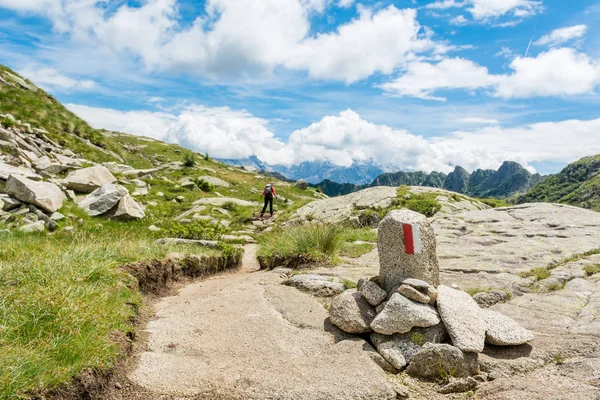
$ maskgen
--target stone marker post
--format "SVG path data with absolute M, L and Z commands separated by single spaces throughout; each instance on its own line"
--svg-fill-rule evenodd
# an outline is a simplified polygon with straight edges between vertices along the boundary
M 380 263 L 380 275 L 382 287 L 388 292 L 400 285 L 403 280 L 409 278 L 416 278 L 435 286 L 439 286 L 439 267 L 436 252 L 436 240 L 433 228 L 424 215 L 405 209 L 392 211 L 379 223 L 378 240 L 378 247 Z

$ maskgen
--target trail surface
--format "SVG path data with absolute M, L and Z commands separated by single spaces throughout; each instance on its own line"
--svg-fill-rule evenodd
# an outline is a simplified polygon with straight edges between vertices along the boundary
M 138 364 L 128 378 L 147 392 L 149 397 L 164 399 L 204 398 L 209 399 L 325 399 L 331 400 L 374 399 L 394 399 L 395 394 L 381 369 L 374 364 L 362 349 L 364 342 L 360 340 L 347 340 L 336 343 L 327 320 L 327 311 L 316 300 L 292 288 L 281 285 L 281 279 L 277 273 L 259 272 L 256 260 L 256 246 L 247 246 L 242 273 L 224 275 L 185 287 L 175 296 L 162 299 L 156 306 L 156 318 L 148 324 L 149 341 L 147 350 L 140 355 Z

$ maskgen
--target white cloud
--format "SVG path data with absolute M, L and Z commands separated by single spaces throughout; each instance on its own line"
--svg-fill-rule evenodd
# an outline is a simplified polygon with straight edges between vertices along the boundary
M 454 165 L 460 165 L 469 170 L 498 168 L 504 160 L 517 161 L 527 167 L 530 162 L 551 162 L 568 163 L 587 155 L 600 153 L 600 143 L 596 136 L 600 129 L 600 119 L 586 121 L 576 120 L 540 123 L 521 127 L 505 128 L 498 126 L 492 118 L 463 117 L 465 123 L 489 123 L 495 125 L 470 131 L 457 131 L 444 136 L 426 139 L 405 130 L 375 124 L 363 119 L 355 111 L 347 110 L 335 116 L 327 116 L 305 128 L 293 132 L 285 144 L 268 129 L 268 121 L 253 116 L 245 111 L 237 111 L 224 107 L 189 106 L 178 113 L 135 111 L 120 111 L 69 104 L 68 108 L 87 120 L 94 126 L 141 135 L 179 144 L 198 152 L 207 152 L 216 158 L 245 158 L 253 154 L 272 164 L 293 164 L 305 161 L 326 160 L 338 165 L 348 166 L 354 162 L 369 161 L 403 170 L 414 170 L 450 172 Z
M 600 66 L 588 56 L 569 48 L 561 48 L 542 53 L 535 58 L 527 57 L 518 57 L 509 65 L 514 71 L 511 75 L 503 76 L 498 81 L 495 93 L 496 96 L 506 98 L 521 98 L 539 96 L 565 96 L 592 93 L 600 82 Z
M 25 0 L 25 4 L 12 0 L 0 0 L 5 7 L 44 15 L 51 20 L 56 31 L 72 39 L 76 45 L 141 60 L 146 68 L 192 72 L 215 78 L 240 78 L 256 79 L 257 75 L 268 74 L 280 66 L 307 72 L 313 77 L 340 80 L 350 83 L 370 76 L 378 72 L 388 74 L 419 53 L 450 51 L 449 47 L 434 43 L 428 34 L 422 32 L 414 9 L 380 8 L 359 7 L 359 16 L 329 32 L 312 35 L 310 20 L 313 13 L 322 13 L 334 1 L 330 0 L 206 0 L 205 12 L 190 25 L 180 23 L 177 0 L 147 0 L 135 7 L 124 5 L 109 7 L 101 0 L 65 0 L 42 3 L 47 0 Z M 348 7 L 353 1 L 342 0 L 338 4 Z
M 543 36 L 533 44 L 540 46 L 550 45 L 551 46 L 555 46 L 563 44 L 573 39 L 582 37 L 586 33 L 587 29 L 587 25 L 576 25 L 574 26 L 566 27 L 554 30 L 549 34 Z
M 471 61 L 458 58 L 445 59 L 436 64 L 417 62 L 409 64 L 404 74 L 397 79 L 379 86 L 393 95 L 414 97 L 433 100 L 446 100 L 442 97 L 435 96 L 436 90 L 455 89 L 463 89 L 470 90 L 486 88 L 493 89 L 493 95 L 497 97 L 510 98 L 565 96 L 592 93 L 600 82 L 600 66 L 588 56 L 569 48 L 561 48 L 547 51 L 535 57 L 517 57 L 509 64 L 512 74 L 490 74 L 486 68 Z
M 496 119 L 489 118 L 475 117 L 463 117 L 465 118 L 459 118 L 458 121 L 459 122 L 467 124 L 490 125 L 498 125 L 499 121 Z
M 470 23 L 471 22 L 462 15 L 458 15 L 450 20 L 450 23 L 451 25 L 462 26 L 466 25 Z
M 441 89 L 476 89 L 489 86 L 494 83 L 495 79 L 486 68 L 478 65 L 472 61 L 459 58 L 453 58 L 449 59 L 445 59 L 437 64 L 432 64 L 425 62 L 419 62 L 411 63 L 404 74 L 399 78 L 395 80 L 379 86 L 384 90 L 395 95 L 402 96 L 410 96 L 424 99 L 437 100 L 445 100 L 445 98 L 433 96 L 435 91 Z
M 89 80 L 77 80 L 69 77 L 52 68 L 38 68 L 32 65 L 30 65 L 18 71 L 19 74 L 30 80 L 35 84 L 44 89 L 53 89 L 58 90 L 62 89 L 71 90 L 88 90 L 96 88 L 96 82 Z
M 338 7 L 344 8 L 348 8 L 352 6 L 355 2 L 355 0 L 338 0 Z
M 543 10 L 543 5 L 542 0 L 464 0 L 460 2 L 455 0 L 440 0 L 429 4 L 424 8 L 434 9 L 465 8 L 472 15 L 474 19 L 480 22 L 487 22 L 502 17 L 512 17 L 521 19 L 535 15 L 539 13 Z M 516 22 L 511 22 L 507 24 L 513 24 Z

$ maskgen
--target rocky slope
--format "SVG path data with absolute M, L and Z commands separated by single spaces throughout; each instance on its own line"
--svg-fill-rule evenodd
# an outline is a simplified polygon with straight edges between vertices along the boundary
M 447 175 L 435 171 L 429 174 L 422 172 L 405 172 L 385 173 L 378 176 L 374 181 L 367 185 L 345 184 L 339 184 L 330 180 L 314 185 L 330 196 L 337 196 L 360 190 L 366 187 L 385 186 L 398 186 L 402 185 L 436 187 L 477 198 L 506 198 L 517 194 L 524 193 L 544 178 L 538 174 L 532 174 L 517 163 L 506 161 L 497 171 L 478 169 L 471 174 L 462 167 L 457 166 L 454 171 Z
M 552 202 L 568 204 L 598 211 L 600 211 L 600 155 L 587 157 L 569 165 L 558 174 L 551 177 L 536 185 L 527 193 L 517 199 L 517 203 L 542 202 Z

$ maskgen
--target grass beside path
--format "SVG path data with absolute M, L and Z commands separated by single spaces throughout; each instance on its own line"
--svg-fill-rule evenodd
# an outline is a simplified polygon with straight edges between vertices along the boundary
M 156 247 L 152 243 L 154 239 L 138 235 L 135 229 L 114 231 L 109 229 L 98 228 L 95 232 L 72 234 L 66 232 L 53 235 L 35 234 L 28 235 L 0 233 L 0 343 L 0 399 L 26 399 L 31 393 L 55 388 L 68 382 L 86 368 L 103 369 L 113 365 L 119 354 L 118 346 L 109 339 L 115 331 L 127 333 L 133 329 L 132 319 L 142 299 L 132 278 L 117 267 L 133 261 L 158 258 L 175 249 L 167 246 Z M 195 247 L 194 252 L 212 252 Z

